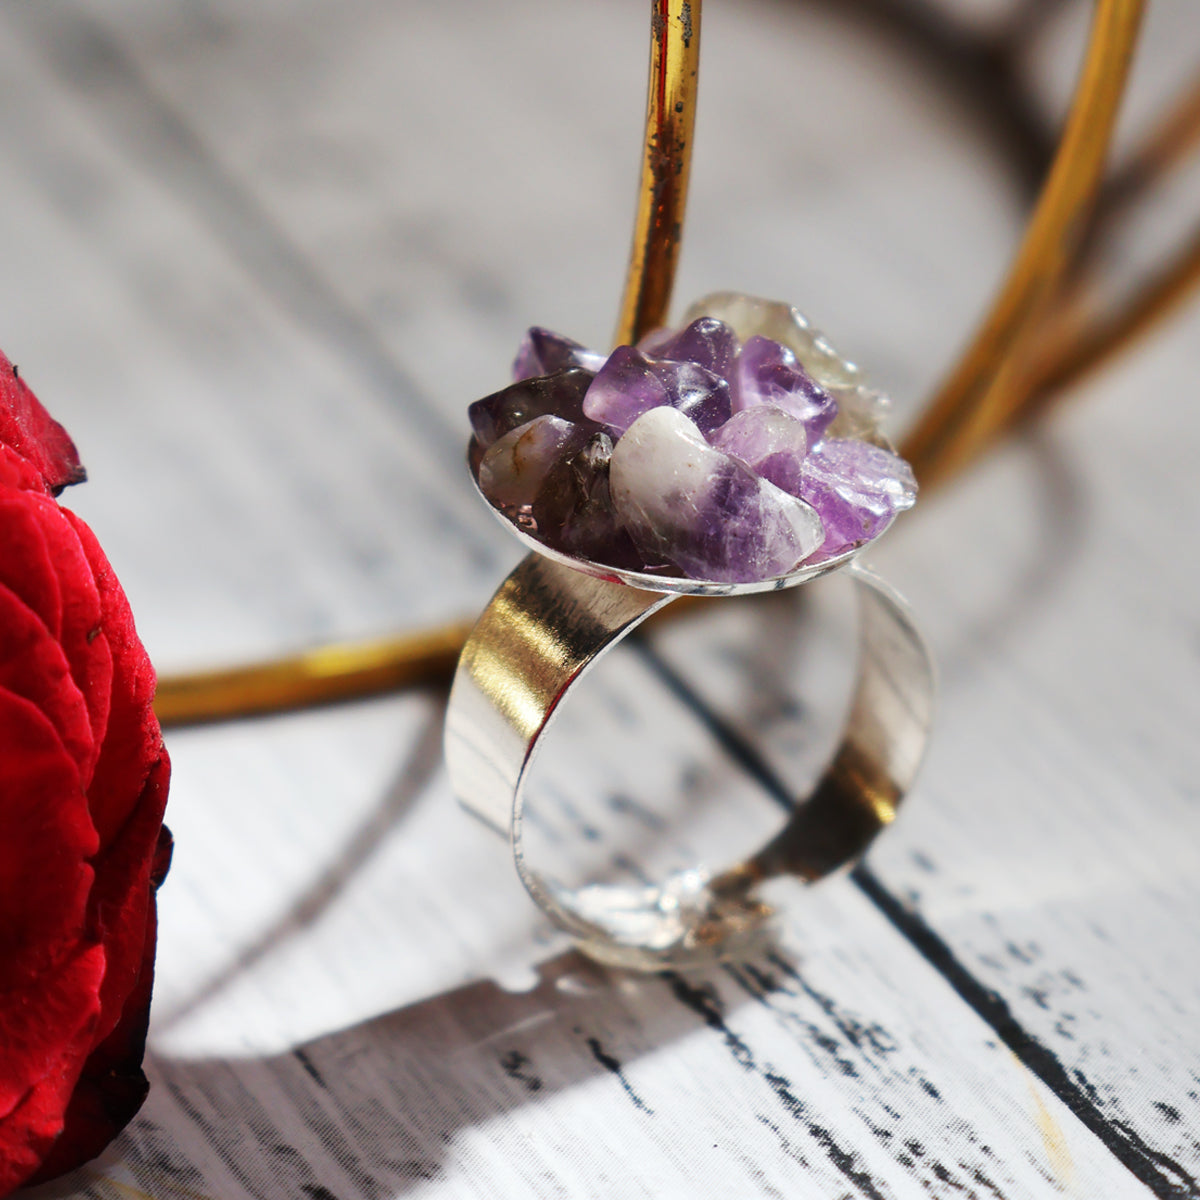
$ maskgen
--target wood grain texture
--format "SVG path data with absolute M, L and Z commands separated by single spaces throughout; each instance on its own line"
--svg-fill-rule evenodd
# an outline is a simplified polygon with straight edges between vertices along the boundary
M 538 922 L 494 838 L 455 809 L 440 764 L 441 695 L 426 693 L 173 736 L 175 865 L 164 893 L 150 1102 L 103 1160 L 40 1195 L 195 1197 L 579 1196 L 994 1197 L 1200 1196 L 1198 1049 L 1195 556 L 1178 553 L 1198 514 L 1189 474 L 1197 421 L 1178 384 L 1197 364 L 1194 318 L 1034 438 L 916 513 L 881 548 L 877 565 L 907 590 L 933 640 L 944 675 L 939 735 L 918 792 L 858 876 L 778 889 L 786 918 L 773 954 L 698 976 L 644 980 L 599 973 Z M 612 322 L 632 206 L 644 60 L 643 6 L 465 5 L 455 19 L 427 5 L 45 0 L 0 10 L 0 233 L 9 284 L 0 295 L 4 346 L 81 443 L 93 480 L 70 500 L 97 528 L 130 590 L 147 642 L 163 666 L 225 659 L 478 609 L 515 555 L 467 489 L 459 443 L 464 402 L 498 385 L 523 325 L 542 321 L 600 342 Z M 1019 197 L 999 164 L 978 155 L 973 123 L 882 40 L 815 7 L 759 2 L 709 11 L 692 219 L 679 295 L 730 285 L 798 299 L 898 393 L 901 420 L 968 330 L 1019 226 Z M 565 711 L 542 776 L 535 847 L 566 871 L 618 875 L 746 848 L 779 820 L 772 771 L 794 786 L 818 762 L 847 679 L 832 583 L 810 628 L 785 603 L 722 604 L 607 663 L 583 706 Z
M 1150 464 L 1166 443 L 1186 447 L 1191 415 L 1180 410 L 1169 382 L 1179 358 L 1151 353 L 1093 397 L 1089 406 L 1048 427 L 1036 441 L 1008 452 L 902 532 L 875 559 L 931 620 L 928 625 L 943 672 L 941 714 L 920 800 L 870 857 L 872 876 L 904 910 L 938 933 L 934 954 L 1004 1000 L 989 1011 L 1019 1026 L 1059 1087 L 1128 1161 L 1184 1196 L 1197 1189 L 1200 1116 L 1192 1031 L 1200 1011 L 1200 896 L 1195 885 L 1197 743 L 1187 732 L 1200 717 L 1193 656 L 1179 653 L 1200 583 L 1194 560 L 1173 554 L 1175 526 L 1153 520 L 1154 511 L 1196 512 L 1183 463 L 1163 463 L 1153 499 L 1104 487 L 1131 463 Z M 704 697 L 780 771 L 796 756 L 798 709 L 784 682 L 776 694 L 791 704 L 750 708 L 728 641 L 714 653 L 690 629 L 663 633 L 664 652 Z M 955 562 L 944 548 L 969 545 L 993 551 L 993 562 Z M 1134 412 L 1123 399 L 1134 379 L 1146 397 Z M 1193 329 L 1179 331 L 1176 354 L 1195 344 Z M 992 497 L 1012 497 L 1002 517 Z

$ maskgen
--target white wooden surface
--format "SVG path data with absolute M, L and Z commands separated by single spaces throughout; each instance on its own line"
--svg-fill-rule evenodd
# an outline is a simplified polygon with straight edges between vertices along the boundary
M 907 591 L 939 655 L 944 689 L 936 744 L 905 815 L 854 876 L 779 891 L 787 921 L 771 956 L 687 979 L 626 979 L 587 966 L 535 917 L 493 837 L 455 809 L 440 764 L 441 695 L 422 693 L 171 736 L 176 862 L 164 891 L 148 1105 L 100 1162 L 40 1194 L 227 1198 L 453 1196 L 1200 1197 L 1200 843 L 1195 530 L 1197 315 L 1192 313 L 1032 436 L 918 509 L 876 554 L 877 565 Z M 75 435 L 93 478 L 68 500 L 95 525 L 120 572 L 162 670 L 452 617 L 478 608 L 516 555 L 469 492 L 461 465 L 464 404 L 499 385 L 523 326 L 537 322 L 603 344 L 616 305 L 631 211 L 644 71 L 644 4 L 298 2 L 45 0 L 0 7 L 0 342 Z M 823 5 L 710 4 L 694 198 L 679 296 L 732 285 L 805 305 L 896 394 L 902 422 L 969 330 L 1009 250 L 1025 201 L 961 109 L 895 47 Z M 769 779 L 809 770 L 837 712 L 833 648 L 774 600 L 668 627 L 604 670 L 546 766 L 539 832 L 548 852 L 615 869 L 753 842 L 779 818 Z M 1162 0 L 1144 50 L 1130 129 L 1200 53 L 1192 13 Z M 1052 28 L 1034 65 L 1041 94 L 1057 97 L 1070 77 L 1070 17 Z

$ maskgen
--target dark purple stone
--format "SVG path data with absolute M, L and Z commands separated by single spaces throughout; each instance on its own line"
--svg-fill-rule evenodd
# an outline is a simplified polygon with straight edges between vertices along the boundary
M 647 570 L 647 566 L 628 534 L 620 525 L 613 509 L 609 483 L 609 467 L 614 443 L 607 433 L 594 433 L 579 450 L 560 458 L 545 480 L 531 508 L 532 532 L 549 547 L 575 557 L 628 570 Z
M 731 382 L 739 348 L 737 336 L 729 326 L 716 318 L 702 317 L 678 331 L 658 330 L 644 338 L 639 347 L 644 353 L 655 358 L 694 363 L 720 378 Z
M 589 350 L 574 340 L 541 327 L 531 327 L 522 342 L 513 365 L 513 379 L 519 381 L 537 376 L 548 375 L 572 368 L 581 368 L 594 373 L 603 365 L 606 356 Z
M 670 405 L 691 419 L 707 437 L 727 422 L 732 414 L 732 401 L 727 381 L 696 363 L 686 362 L 660 361 L 654 363 L 654 369 L 667 388 Z
M 804 462 L 799 495 L 816 509 L 825 527 L 825 539 L 820 551 L 820 558 L 829 558 L 860 545 L 882 533 L 898 513 L 911 507 L 915 501 L 917 488 L 914 476 L 907 462 L 886 450 L 858 439 L 828 439 L 812 449 Z
M 526 379 L 471 404 L 467 411 L 476 438 L 485 450 L 502 436 L 540 416 L 553 415 L 575 422 L 583 420 L 583 399 L 593 377 L 589 372 L 576 368 L 545 376 Z
M 687 415 L 706 435 L 722 425 L 733 412 L 728 382 L 695 363 L 651 358 L 630 345 L 617 348 L 597 374 L 583 401 L 583 411 L 591 419 L 607 426 L 620 435 L 641 415 L 653 408 L 668 405 Z
M 785 409 L 804 422 L 811 445 L 818 441 L 838 412 L 836 400 L 811 377 L 799 363 L 791 350 L 777 342 L 761 336 L 752 336 L 743 347 L 738 361 L 737 382 L 737 408 L 742 410 L 761 404 L 769 404 Z

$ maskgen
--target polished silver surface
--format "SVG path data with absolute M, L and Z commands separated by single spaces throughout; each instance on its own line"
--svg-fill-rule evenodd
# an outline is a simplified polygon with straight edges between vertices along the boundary
M 488 604 L 465 645 L 451 693 L 446 724 L 446 755 L 452 786 L 464 806 L 510 840 L 517 869 L 530 895 L 557 924 L 577 938 L 581 949 L 600 961 L 632 969 L 655 970 L 700 964 L 745 950 L 761 934 L 771 911 L 754 894 L 762 881 L 786 874 L 812 882 L 855 860 L 894 816 L 919 767 L 931 724 L 934 688 L 932 662 L 901 598 L 881 580 L 855 563 L 845 568 L 857 586 L 860 662 L 848 719 L 836 752 L 809 797 L 798 800 L 783 829 L 753 856 L 716 874 L 703 864 L 650 887 L 592 885 L 570 891 L 532 867 L 525 857 L 522 826 L 525 782 L 559 706 L 596 662 L 638 624 L 676 598 L 583 573 L 538 553 L 523 559 Z

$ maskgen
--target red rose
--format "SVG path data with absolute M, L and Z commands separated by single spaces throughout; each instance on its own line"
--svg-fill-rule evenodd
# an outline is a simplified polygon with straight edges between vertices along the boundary
M 50 1178 L 96 1155 L 138 1110 L 148 1088 L 141 1066 L 148 1017 L 156 930 L 154 891 L 169 862 L 170 838 L 162 824 L 170 767 L 153 709 L 154 672 L 138 638 L 124 594 L 90 529 L 52 497 L 84 476 L 74 446 L 0 353 L 0 1196 L 23 1182 Z

